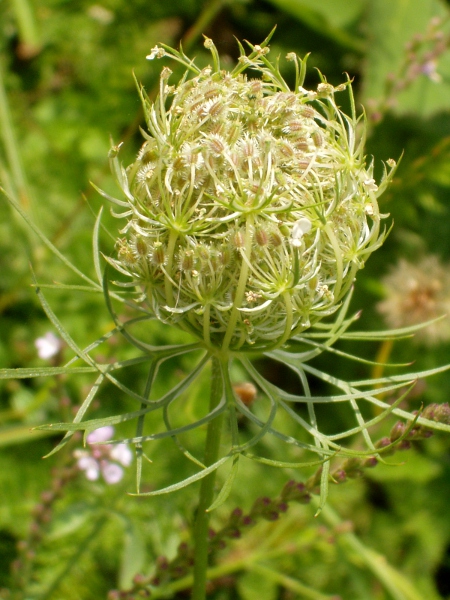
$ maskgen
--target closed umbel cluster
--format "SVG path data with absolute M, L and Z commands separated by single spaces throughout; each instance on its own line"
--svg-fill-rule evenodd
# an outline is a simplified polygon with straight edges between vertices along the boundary
M 156 46 L 147 59 L 169 57 L 186 66 L 186 73 L 178 85 L 169 85 L 171 71 L 166 66 L 161 72 L 159 97 L 152 103 L 140 87 L 148 128 L 143 145 L 134 163 L 125 170 L 119 165 L 116 152 L 112 153 L 115 171 L 126 198 L 125 225 L 117 245 L 118 257 L 109 261 L 143 291 L 150 309 L 158 319 L 192 332 L 210 348 L 234 351 L 273 349 L 336 309 L 368 257 L 383 242 L 377 198 L 387 183 L 386 173 L 379 187 L 373 182 L 372 165 L 366 166 L 363 151 L 365 122 L 355 116 L 350 81 L 335 88 L 323 79 L 314 92 L 302 88 L 307 63 L 291 53 L 286 58 L 294 63 L 296 74 L 295 90 L 291 91 L 275 65 L 267 60 L 267 40 L 246 55 L 242 46 L 240 59 L 233 71 L 221 70 L 217 49 L 209 38 L 204 44 L 211 52 L 213 65 L 200 69 L 184 54 L 165 46 Z M 353 116 L 344 115 L 335 102 L 335 92 L 349 91 Z

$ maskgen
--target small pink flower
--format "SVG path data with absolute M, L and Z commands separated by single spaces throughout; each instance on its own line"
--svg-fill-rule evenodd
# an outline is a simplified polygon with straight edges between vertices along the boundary
M 130 465 L 132 461 L 133 455 L 127 444 L 123 443 L 119 444 L 102 444 L 113 437 L 115 429 L 111 426 L 105 426 L 95 430 L 88 434 L 87 438 L 88 448 L 83 450 L 75 450 L 74 456 L 77 460 L 77 465 L 80 470 L 84 471 L 87 479 L 91 481 L 97 481 L 101 474 L 104 480 L 109 486 L 117 483 L 123 478 L 124 470 L 121 466 L 126 467 Z
M 114 463 L 110 463 L 105 461 L 105 465 L 102 465 L 102 470 L 101 468 L 102 474 L 104 479 L 107 484 L 112 485 L 118 483 L 122 479 L 124 472 L 122 468 L 118 465 Z
M 119 445 L 114 445 L 110 453 L 110 457 L 124 466 L 129 466 L 132 461 L 133 455 L 127 444 L 117 444 Z
M 100 442 L 104 442 L 112 438 L 115 429 L 111 426 L 105 426 L 95 430 L 88 434 L 87 439 L 88 444 L 94 444 Z
M 100 474 L 99 463 L 93 458 L 86 453 L 83 453 L 83 451 L 76 451 L 75 455 L 78 459 L 77 464 L 79 469 L 85 471 L 86 478 L 91 481 L 94 481 L 98 479 Z

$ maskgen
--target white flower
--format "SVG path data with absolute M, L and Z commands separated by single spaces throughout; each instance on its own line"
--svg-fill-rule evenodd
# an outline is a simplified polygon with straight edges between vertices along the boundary
M 61 350 L 62 346 L 62 341 L 55 334 L 51 332 L 47 332 L 44 336 L 37 338 L 34 343 L 37 349 L 39 358 L 46 360 L 50 359 L 54 356 Z
M 312 227 L 312 224 L 310 220 L 304 217 L 302 217 L 294 223 L 292 230 L 291 237 L 291 242 L 294 247 L 299 247 L 301 244 L 302 237 L 310 231 Z
M 156 46 L 154 47 L 153 47 L 150 54 L 146 56 L 147 61 L 148 60 L 152 60 L 155 58 L 161 58 L 165 56 L 165 51 L 164 49 L 157 46 Z
M 378 190 L 378 186 L 376 184 L 374 179 L 372 178 L 371 178 L 364 181 L 364 185 L 368 191 L 376 191 Z

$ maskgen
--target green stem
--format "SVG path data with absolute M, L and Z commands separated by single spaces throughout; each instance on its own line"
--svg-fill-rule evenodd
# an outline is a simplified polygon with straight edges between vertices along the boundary
M 11 5 L 16 19 L 19 32 L 20 41 L 27 46 L 27 50 L 32 56 L 38 52 L 41 45 L 40 36 L 38 31 L 38 27 L 31 2 L 24 0 L 12 0 Z
M 2 62 L 0 59 L 0 151 L 3 144 L 6 161 L 4 166 L 0 155 L 0 196 L 3 191 L 2 187 L 36 223 L 40 221 L 34 209 L 35 205 L 32 198 L 26 177 L 20 153 L 20 144 L 15 134 L 13 122 L 4 79 Z M 34 252 L 35 242 L 29 228 L 13 209 L 13 219 L 20 229 L 21 233 L 25 232 L 28 252 L 35 260 Z M 15 295 L 12 291 L 12 299 L 7 297 L 2 299 L 0 310 L 15 300 Z M 21 287 L 19 282 L 18 289 Z
M 236 333 L 236 324 L 239 314 L 238 308 L 240 308 L 244 295 L 247 283 L 250 260 L 252 239 L 253 221 L 253 215 L 248 215 L 246 222 L 246 229 L 244 247 L 242 250 L 244 255 L 242 258 L 240 273 L 232 309 L 223 342 L 222 347 L 222 351 L 226 352 L 228 349 L 232 338 Z
M 286 321 L 285 330 L 283 335 L 277 343 L 276 348 L 280 347 L 288 340 L 291 335 L 292 326 L 293 322 L 293 310 L 291 297 L 289 291 L 285 291 L 283 294 L 283 298 L 285 303 L 286 313 Z
M 213 0 L 205 5 L 197 20 L 189 30 L 185 34 L 182 41 L 183 49 L 185 52 L 189 51 L 199 37 L 216 17 L 228 2 L 227 0 Z
M 365 546 L 353 532 L 341 532 L 338 536 L 338 541 L 348 553 L 351 561 L 358 566 L 365 566 L 375 575 L 389 593 L 394 600 L 419 600 L 423 596 L 404 575 L 394 567 L 388 563 L 385 557 L 370 548 Z M 322 507 L 321 516 L 329 526 L 337 529 L 342 525 L 342 521 L 335 511 L 328 505 Z M 313 501 L 317 506 L 318 500 L 313 497 Z
M 195 551 L 194 566 L 194 580 L 191 600 L 204 600 L 206 596 L 206 578 L 208 562 L 209 514 L 207 510 L 213 501 L 216 471 L 202 479 L 197 514 L 194 526 L 194 547 Z M 223 419 L 223 413 L 208 423 L 204 463 L 207 467 L 216 462 L 219 456 L 221 434 Z M 218 405 L 222 397 L 223 389 L 220 361 L 213 356 L 212 361 L 212 374 L 210 396 L 210 412 Z
M 175 230 L 171 230 L 167 250 L 167 260 L 165 282 L 165 288 L 166 302 L 169 307 L 171 307 L 174 305 L 173 296 L 172 290 L 173 290 L 172 282 L 170 278 L 172 271 L 172 266 L 174 254 L 175 246 L 176 242 L 178 238 L 178 234 Z
M 208 347 L 210 346 L 210 304 L 206 304 L 205 308 L 204 309 L 203 322 L 203 326 L 204 342 L 207 348 Z
M 276 570 L 255 562 L 250 562 L 252 563 L 248 566 L 248 570 L 258 574 L 263 578 L 281 586 L 285 589 L 300 595 L 304 600 L 331 600 L 331 596 L 323 594 L 292 577 L 284 574 Z
M 30 197 L 25 174 L 23 167 L 19 149 L 19 145 L 16 139 L 13 126 L 13 122 L 9 106 L 2 70 L 2 65 L 0 62 L 0 123 L 1 139 L 3 143 L 8 166 L 10 170 L 14 184 L 20 203 L 24 208 L 28 209 L 30 204 Z
M 247 572 L 251 571 L 258 572 L 263 576 L 281 585 L 286 589 L 301 595 L 302 599 L 325 600 L 331 600 L 336 597 L 323 594 L 294 578 L 275 571 L 264 566 L 263 562 L 274 558 L 283 557 L 292 552 L 292 546 L 283 545 L 275 550 L 234 556 L 233 559 L 216 566 L 208 569 L 208 574 L 209 578 L 214 579 L 230 575 L 236 575 L 242 572 Z M 151 593 L 151 598 L 154 599 L 174 597 L 176 593 L 188 589 L 192 583 L 193 577 L 190 575 L 170 583 L 162 588 L 152 588 Z

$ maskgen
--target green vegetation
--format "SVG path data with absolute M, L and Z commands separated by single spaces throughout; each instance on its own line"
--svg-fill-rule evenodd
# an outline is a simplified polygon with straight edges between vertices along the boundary
M 171 84 L 182 78 L 184 67 L 171 61 L 144 60 L 158 43 L 180 48 L 202 69 L 213 61 L 201 34 L 214 40 L 223 67 L 231 71 L 239 58 L 237 39 L 259 45 L 277 25 L 270 43 L 270 60 L 280 57 L 280 73 L 291 87 L 296 83 L 295 66 L 283 59 L 290 52 L 309 57 L 304 88 L 315 91 L 323 72 L 333 87 L 351 79 L 358 116 L 364 106 L 367 119 L 366 156 L 375 156 L 373 178 L 378 183 L 390 158 L 400 163 L 393 180 L 377 203 L 392 232 L 359 273 L 349 306 L 345 300 L 336 325 L 326 318 L 319 329 L 291 341 L 290 352 L 234 361 L 223 385 L 241 401 L 233 430 L 226 431 L 211 463 L 220 455 L 210 528 L 207 598 L 218 600 L 290 600 L 450 600 L 450 489 L 448 392 L 450 375 L 447 369 L 425 379 L 414 375 L 450 364 L 450 316 L 450 293 L 450 7 L 440 0 L 181 0 L 74 2 L 59 0 L 6 0 L 0 8 L 0 430 L 0 598 L 19 600 L 93 600 L 99 598 L 187 598 L 193 585 L 193 530 L 202 475 L 209 406 L 220 405 L 221 387 L 211 386 L 221 365 L 202 364 L 201 346 L 170 349 L 195 342 L 189 333 L 150 319 L 122 301 L 124 289 L 108 283 L 105 303 L 102 256 L 117 258 L 118 221 L 110 212 L 111 205 L 91 186 L 120 198 L 107 158 L 111 147 L 120 145 L 120 162 L 131 165 L 140 149 L 145 121 L 133 73 L 153 102 L 158 92 L 161 67 L 171 66 Z M 376 388 L 375 402 L 329 402 L 314 405 L 323 439 L 302 429 L 312 411 L 299 402 L 276 414 L 276 428 L 284 436 L 260 435 L 261 423 L 270 420 L 277 395 L 308 396 L 302 376 L 307 371 L 311 397 L 349 394 L 369 384 Z M 87 423 L 88 442 L 110 440 L 91 433 L 101 426 L 113 426 L 116 441 L 154 436 L 143 444 L 138 439 L 132 464 L 124 446 L 83 446 L 81 420 Z M 395 340 L 383 333 L 388 327 L 407 328 L 432 320 L 415 338 L 406 334 Z M 351 97 L 346 91 L 334 97 L 344 113 L 352 114 Z M 161 399 L 166 410 L 142 414 L 151 401 Z M 226 454 L 238 441 L 249 447 L 237 454 Z M 110 269 L 105 280 L 129 281 Z M 338 450 L 340 432 L 347 432 L 344 451 Z M 330 337 L 338 339 L 329 352 L 325 346 Z M 328 375 L 339 379 L 338 392 Z M 211 488 L 202 499 L 210 505 Z M 292 436 L 301 444 L 285 444 Z

